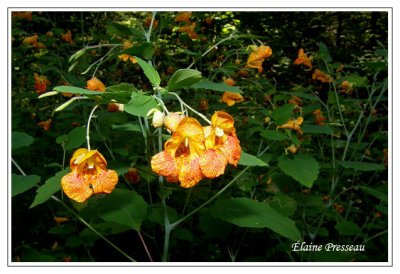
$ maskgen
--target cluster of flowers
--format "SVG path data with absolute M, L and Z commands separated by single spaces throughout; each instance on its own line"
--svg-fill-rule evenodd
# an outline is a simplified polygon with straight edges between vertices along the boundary
M 188 33 L 186 34 L 193 40 L 198 38 L 198 35 L 195 30 L 196 24 L 195 22 L 191 22 L 190 18 L 192 14 L 192 12 L 181 12 L 176 15 L 175 20 L 176 23 L 182 22 L 186 23 L 186 25 L 180 26 L 178 30 L 180 32 Z
M 211 125 L 204 127 L 194 118 L 188 117 L 175 113 L 171 113 L 163 119 L 161 123 L 153 122 L 153 125 L 159 126 L 163 124 L 166 128 L 172 132 L 172 137 L 165 142 L 163 151 L 153 156 L 151 160 L 151 166 L 153 171 L 161 176 L 165 176 L 168 182 L 180 182 L 181 187 L 188 188 L 195 186 L 198 182 L 204 178 L 215 178 L 223 174 L 228 163 L 235 166 L 238 164 L 241 154 L 240 142 L 237 137 L 233 117 L 222 111 L 216 111 L 211 119 Z

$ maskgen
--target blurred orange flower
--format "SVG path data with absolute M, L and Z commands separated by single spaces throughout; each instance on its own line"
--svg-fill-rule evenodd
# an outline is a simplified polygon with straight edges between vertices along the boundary
M 319 109 L 318 109 L 313 112 L 313 113 L 315 116 L 315 124 L 320 125 L 324 125 L 325 123 L 326 118 L 322 115 L 322 111 Z
M 231 78 L 228 78 L 224 80 L 224 83 L 230 86 L 234 86 L 235 85 L 235 81 Z
M 285 128 L 294 130 L 298 132 L 300 134 L 302 134 L 301 125 L 302 124 L 304 119 L 301 116 L 296 119 L 297 120 L 292 119 L 290 120 L 286 123 L 280 126 L 277 126 L 277 129 L 281 128 Z
M 96 150 L 88 150 L 84 148 L 79 148 L 74 153 L 70 161 L 71 172 L 64 176 L 61 181 L 62 189 L 67 196 L 77 202 L 81 203 L 87 200 L 91 195 L 95 194 L 104 193 L 108 194 L 112 192 L 118 182 L 118 174 L 113 170 L 108 170 L 106 161 L 102 154 Z
M 196 23 L 194 22 L 190 25 L 188 25 L 179 27 L 178 31 L 181 32 L 187 33 L 189 37 L 193 40 L 198 38 L 198 35 L 194 30 L 196 26 Z
M 140 176 L 136 168 L 129 168 L 128 172 L 124 175 L 125 180 L 130 183 L 135 184 L 137 184 L 140 180 Z
M 61 36 L 61 40 L 67 43 L 73 44 L 74 42 L 72 38 L 72 34 L 70 30 L 68 30 L 67 33 L 66 33 Z
M 29 37 L 25 37 L 23 41 L 23 44 L 28 45 L 32 45 L 33 47 L 37 47 L 38 45 L 38 35 L 36 34 L 34 35 Z
M 288 100 L 288 103 L 291 104 L 295 105 L 296 106 L 302 105 L 302 99 L 300 97 L 296 96 L 292 96 L 291 99 Z
M 323 83 L 332 82 L 332 78 L 328 75 L 318 69 L 315 69 L 314 74 L 313 72 L 312 79 L 314 80 L 318 80 L 322 82 Z
M 62 224 L 62 223 L 70 221 L 70 219 L 66 217 L 54 217 L 54 220 L 58 226 L 59 225 Z
M 228 92 L 224 92 L 222 96 L 222 101 L 228 105 L 229 107 L 235 105 L 233 104 L 238 103 L 244 101 L 244 99 L 242 95 L 238 93 Z
M 33 20 L 32 19 L 32 12 L 12 12 L 12 17 L 14 17 L 28 20 L 29 21 Z
M 137 59 L 132 56 L 128 54 L 122 54 L 117 56 L 119 57 L 117 58 L 121 59 L 126 62 L 126 61 L 130 60 L 133 64 L 137 63 Z M 129 41 L 125 41 L 124 40 L 123 45 L 124 50 L 132 47 L 134 45 Z
M 295 58 L 294 64 L 297 65 L 303 64 L 311 69 L 312 68 L 312 64 L 311 61 L 307 55 L 305 54 L 303 49 L 301 47 L 298 52 L 298 56 L 296 60 Z
M 175 17 L 175 22 L 187 22 L 185 23 L 189 24 L 191 23 L 190 18 L 192 14 L 192 12 L 182 12 L 178 13 Z
M 353 83 L 352 83 L 347 80 L 346 80 L 342 82 L 340 90 L 341 93 L 345 93 L 351 95 L 353 92 Z
M 145 19 L 144 24 L 145 27 L 149 27 L 151 23 L 152 18 L 152 14 L 151 14 Z M 152 29 L 153 27 L 154 29 L 157 28 L 158 24 L 158 20 L 154 20 L 153 23 Z
M 50 131 L 49 130 L 51 127 L 52 123 L 52 119 L 50 119 L 48 120 L 39 122 L 37 125 L 41 127 L 46 131 Z
M 34 83 L 35 81 L 34 87 L 36 91 L 37 94 L 40 95 L 46 92 L 47 87 L 52 83 L 47 79 L 47 77 L 42 75 L 40 76 L 36 73 L 34 73 Z
M 93 91 L 105 91 L 106 89 L 105 85 L 98 79 L 98 78 L 94 77 L 87 81 L 87 86 L 86 88 Z
M 294 154 L 298 151 L 298 147 L 296 145 L 292 144 L 292 145 L 286 148 L 285 149 L 286 155 L 288 151 L 293 154 Z
M 262 65 L 265 59 L 271 56 L 272 54 L 272 49 L 268 46 L 261 45 L 260 47 L 254 46 L 252 51 L 249 56 L 247 62 L 247 66 L 251 68 L 257 68 L 260 74 L 263 70 Z
M 206 111 L 204 110 L 208 110 L 209 106 L 208 101 L 207 99 L 201 99 L 199 103 L 199 110 Z

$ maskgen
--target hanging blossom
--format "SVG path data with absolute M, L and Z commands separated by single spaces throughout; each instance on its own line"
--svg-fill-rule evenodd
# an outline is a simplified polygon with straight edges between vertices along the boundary
M 107 170 L 107 164 L 106 160 L 101 153 L 96 150 L 88 150 L 85 148 L 79 148 L 74 153 L 70 161 L 71 172 L 64 176 L 61 181 L 62 188 L 65 194 L 71 199 L 77 202 L 81 203 L 87 200 L 92 194 L 108 194 L 112 192 L 118 182 L 118 176 L 115 170 Z
M 301 116 L 296 119 L 291 119 L 286 123 L 280 126 L 277 126 L 277 129 L 282 128 L 291 129 L 296 131 L 300 134 L 302 134 L 301 125 L 302 124 L 304 119 Z
M 304 53 L 304 49 L 300 48 L 298 52 L 298 57 L 295 59 L 294 64 L 297 65 L 304 64 L 302 65 L 306 66 L 311 69 L 312 67 L 311 59 Z
M 326 118 L 323 115 L 321 110 L 319 109 L 318 109 L 313 112 L 313 113 L 315 117 L 315 124 L 320 125 L 324 125 L 325 123 Z
M 327 83 L 332 82 L 332 77 L 318 69 L 315 69 L 314 74 L 313 72 L 312 79 L 314 80 L 318 80 L 322 82 L 323 83 Z
M 91 79 L 87 81 L 87 85 L 86 88 L 93 91 L 105 91 L 106 89 L 106 88 L 102 81 L 100 80 L 96 77 L 92 77 Z
M 253 49 L 248 58 L 247 63 L 247 67 L 253 68 L 257 68 L 260 74 L 263 70 L 262 65 L 265 59 L 269 58 L 272 54 L 272 49 L 268 46 L 262 45 L 259 47 L 255 46 L 251 48 Z
M 175 17 L 175 22 L 186 22 L 188 24 L 192 23 L 191 22 L 190 18 L 192 14 L 192 12 L 182 12 L 178 13 Z
M 70 30 L 68 30 L 67 33 L 66 33 L 61 36 L 61 40 L 64 42 L 71 44 L 74 44 L 73 37 L 72 39 L 72 34 Z
M 38 73 L 34 73 L 34 87 L 36 91 L 37 94 L 40 95 L 46 92 L 47 88 L 51 83 L 47 78 L 48 77 L 41 75 L 40 77 Z
M 204 127 L 195 119 L 191 117 L 184 117 L 174 129 L 172 136 L 164 145 L 164 150 L 152 157 L 151 162 L 152 170 L 160 176 L 165 176 L 168 182 L 180 182 L 181 187 L 188 188 L 193 187 L 204 178 L 215 178 L 223 174 L 228 163 L 236 166 L 240 158 L 241 150 L 240 143 L 236 135 L 234 125 L 234 119 L 228 114 L 218 110 L 212 117 L 210 126 Z
M 244 99 L 242 95 L 238 93 L 230 92 L 227 91 L 223 93 L 222 97 L 222 101 L 228 105 L 229 107 L 235 105 L 233 104 L 238 103 L 244 101 Z M 224 83 L 230 86 L 234 86 L 235 85 L 235 81 L 233 79 L 229 78 L 228 78 L 224 80 Z

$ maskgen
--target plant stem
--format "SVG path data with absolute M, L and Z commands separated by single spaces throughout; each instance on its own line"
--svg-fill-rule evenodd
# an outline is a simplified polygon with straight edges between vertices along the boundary
M 28 176 L 26 174 L 22 169 L 13 158 L 11 158 L 12 162 L 20 172 L 23 176 Z
M 92 110 L 90 114 L 88 119 L 86 135 L 87 145 L 89 151 L 91 150 L 90 143 L 90 123 L 93 116 L 94 112 L 97 108 L 100 105 L 96 105 Z
M 173 92 L 169 92 L 169 94 L 171 94 L 175 96 L 179 101 L 182 104 L 196 114 L 206 121 L 208 123 L 211 125 L 212 124 L 210 120 L 207 117 L 200 113 L 195 110 L 184 102 L 179 96 L 179 95 Z
M 128 259 L 133 262 L 137 262 L 118 247 L 104 236 L 100 233 L 93 227 L 82 218 L 70 208 L 62 201 L 58 198 L 56 196 L 52 195 L 51 198 L 56 201 L 62 205 L 69 211 L 79 220 L 97 235 L 109 244 L 120 253 Z
M 151 255 L 144 240 L 144 239 L 141 234 L 140 231 L 137 231 L 139 237 L 145 250 L 148 257 L 151 263 L 152 262 L 153 262 L 152 256 Z

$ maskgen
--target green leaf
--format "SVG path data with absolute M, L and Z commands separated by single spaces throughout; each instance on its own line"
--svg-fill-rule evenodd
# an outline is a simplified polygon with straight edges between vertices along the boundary
M 255 156 L 248 154 L 243 151 L 242 151 L 240 159 L 238 164 L 246 166 L 268 166 L 268 164 L 263 161 Z
M 355 223 L 348 221 L 344 220 L 339 222 L 335 225 L 335 228 L 340 234 L 348 236 L 355 235 L 361 232 L 361 228 L 357 225 Z
M 272 196 L 267 202 L 269 206 L 270 206 L 278 212 L 285 216 L 289 217 L 295 213 L 297 208 L 297 201 L 290 196 L 278 193 L 277 194 Z
M 234 93 L 242 93 L 241 89 L 239 87 L 235 86 L 230 86 L 224 83 L 218 83 L 212 82 L 206 79 L 204 79 L 192 85 L 192 88 L 199 89 L 209 89 L 209 90 L 225 92 L 226 91 Z
M 214 218 L 218 218 L 227 222 L 232 223 L 240 227 L 257 228 L 268 228 L 284 237 L 291 239 L 293 242 L 301 239 L 300 233 L 296 226 L 294 221 L 282 215 L 273 209 L 267 204 L 258 202 L 258 201 L 246 198 L 235 198 L 231 199 L 218 201 L 207 210 Z
M 69 168 L 67 168 L 57 173 L 52 177 L 47 180 L 46 180 L 44 184 L 38 188 L 37 193 L 33 202 L 30 207 L 31 208 L 32 208 L 43 203 L 49 199 L 54 193 L 58 192 L 61 188 L 61 180 L 64 175 L 70 172 Z
M 121 54 L 128 54 L 132 56 L 142 56 L 146 59 L 151 59 L 154 53 L 154 49 L 151 43 L 146 42 L 142 43 L 142 44 L 128 48 L 121 52 Z
M 15 131 L 13 132 L 12 133 L 12 150 L 14 150 L 18 149 L 22 147 L 27 147 L 31 145 L 33 143 L 34 139 L 33 137 L 23 132 L 19 132 Z
M 362 77 L 356 74 L 350 74 L 345 77 L 346 80 L 353 84 L 353 87 L 368 87 L 368 80 L 366 76 L 364 76 Z
M 131 123 L 125 123 L 127 124 L 117 125 L 111 125 L 111 128 L 114 130 L 128 131 L 137 132 L 141 132 L 141 129 L 139 125 Z
M 189 87 L 201 80 L 201 72 L 191 69 L 178 69 L 172 76 L 168 83 L 168 91 L 171 91 L 184 88 Z
M 293 159 L 283 156 L 279 157 L 278 161 L 278 165 L 281 170 L 286 174 L 290 176 L 297 181 L 303 185 L 307 187 L 311 188 L 314 182 L 317 178 L 319 173 L 319 164 L 312 156 L 300 154 L 295 154 L 297 155 L 293 155 Z
M 271 115 L 277 125 L 282 125 L 289 121 L 289 120 L 293 114 L 293 111 L 295 106 L 292 104 L 285 104 L 285 105 L 278 107 L 273 111 Z
M 76 61 L 78 59 L 86 52 L 86 48 L 83 48 L 79 50 L 72 55 L 70 56 L 72 57 L 70 57 L 68 62 Z
M 320 58 L 326 62 L 332 62 L 332 59 L 330 55 L 329 51 L 327 47 L 324 43 L 320 42 L 317 43 L 317 44 L 319 48 L 318 54 Z
M 147 114 L 151 109 L 159 107 L 158 106 L 157 101 L 152 97 L 151 96 L 135 93 L 134 94 L 133 92 L 131 101 L 128 102 L 124 107 L 124 111 L 130 114 L 147 118 Z
M 302 128 L 303 133 L 316 134 L 327 134 L 329 135 L 334 133 L 332 129 L 332 128 L 327 125 L 315 125 L 303 124 L 301 128 Z
M 96 208 L 99 217 L 106 221 L 128 226 L 132 229 L 139 231 L 142 223 L 146 216 L 147 208 L 147 204 L 143 198 L 139 194 L 134 191 L 129 190 L 125 189 L 119 189 L 117 188 L 110 194 L 100 200 L 96 206 Z
M 37 185 L 40 181 L 40 176 L 34 175 L 29 175 L 25 176 L 19 175 L 13 173 L 12 176 L 12 197 L 13 197 L 28 190 Z
M 135 57 L 138 62 L 138 63 L 143 70 L 146 76 L 150 81 L 154 87 L 159 87 L 161 81 L 158 72 L 149 64 L 145 61 L 135 56 Z
M 358 186 L 358 188 L 361 188 L 364 192 L 377 198 L 383 201 L 388 202 L 388 197 L 387 193 L 383 193 L 379 191 L 378 190 L 363 186 Z
M 356 170 L 365 171 L 374 171 L 385 170 L 385 166 L 381 164 L 372 163 L 353 161 L 338 161 L 338 162 L 342 167 L 347 168 L 351 168 Z
M 264 138 L 270 140 L 279 141 L 286 140 L 287 138 L 286 134 L 282 132 L 271 130 L 267 130 L 263 132 L 262 131 L 260 135 Z
M 131 93 L 134 92 L 138 92 L 138 90 L 135 86 L 135 85 L 127 83 L 122 83 L 115 85 L 106 87 L 106 92 L 115 92 L 113 93 L 122 92 L 127 92 Z
M 133 91 L 137 92 L 138 91 L 134 86 L 129 84 L 124 83 L 116 86 L 107 87 L 105 92 L 95 91 L 90 90 L 77 87 L 69 86 L 58 86 L 53 88 L 54 91 L 60 92 L 64 92 L 76 94 L 84 95 L 92 99 L 100 100 L 99 98 L 109 101 L 114 100 L 121 103 L 127 103 L 129 100 Z M 70 100 L 64 103 L 62 109 L 60 105 L 57 109 L 61 110 L 77 99 L 73 96 Z
M 72 86 L 57 86 L 53 88 L 54 91 L 70 93 L 76 94 L 91 95 L 102 95 L 104 92 L 97 91 L 93 91 L 86 89 L 81 88 Z
M 106 31 L 107 35 L 112 36 L 116 35 L 119 36 L 130 36 L 133 34 L 132 29 L 125 25 L 120 24 L 110 21 L 108 23 L 107 21 L 107 26 Z
M 86 142 L 86 128 L 82 127 L 75 127 L 68 135 L 67 140 L 65 145 L 65 149 L 68 151 L 79 147 Z

